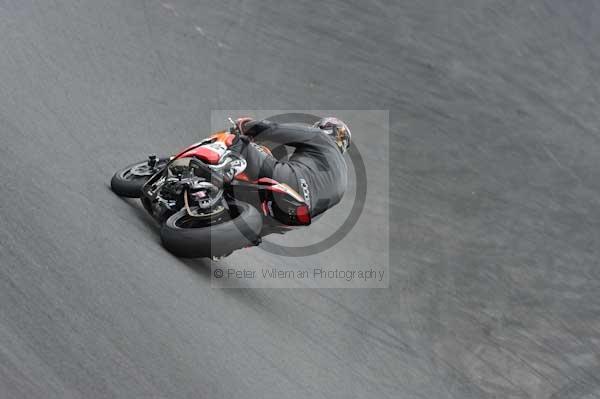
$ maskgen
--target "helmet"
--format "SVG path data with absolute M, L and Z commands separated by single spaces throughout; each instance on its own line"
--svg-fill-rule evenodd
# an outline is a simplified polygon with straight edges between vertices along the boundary
M 334 140 L 338 146 L 341 152 L 343 153 L 347 150 L 351 143 L 351 132 L 347 125 L 341 120 L 337 118 L 333 117 L 328 117 L 320 119 L 312 126 L 320 129 Z

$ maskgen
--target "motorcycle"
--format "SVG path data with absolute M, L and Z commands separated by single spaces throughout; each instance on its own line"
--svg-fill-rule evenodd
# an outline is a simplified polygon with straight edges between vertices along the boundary
M 119 197 L 140 198 L 144 208 L 160 225 L 160 235 L 163 246 L 176 256 L 193 258 L 202 257 L 219 259 L 239 249 L 259 245 L 264 234 L 282 233 L 296 226 L 308 225 L 311 221 L 309 209 L 302 196 L 286 184 L 265 177 L 253 180 L 246 175 L 246 160 L 232 148 L 240 135 L 238 127 L 234 126 L 228 130 L 219 131 L 207 138 L 188 147 L 171 157 L 159 157 L 151 154 L 147 160 L 134 163 L 116 172 L 111 180 L 111 188 Z M 271 153 L 271 149 L 261 145 L 261 150 Z

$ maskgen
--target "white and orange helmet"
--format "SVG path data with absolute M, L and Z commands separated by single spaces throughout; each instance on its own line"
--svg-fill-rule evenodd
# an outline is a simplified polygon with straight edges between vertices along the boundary
M 341 120 L 337 118 L 333 117 L 325 117 L 316 122 L 312 127 L 318 128 L 328 135 L 335 141 L 339 148 L 342 153 L 346 152 L 349 147 L 351 143 L 351 132 L 347 125 Z

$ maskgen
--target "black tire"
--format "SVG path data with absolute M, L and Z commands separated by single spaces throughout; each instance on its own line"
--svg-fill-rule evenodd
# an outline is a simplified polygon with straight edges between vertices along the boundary
M 137 166 L 146 165 L 148 161 L 141 161 L 130 165 L 116 172 L 111 179 L 111 189 L 119 196 L 131 198 L 140 198 L 142 193 L 141 189 L 145 183 L 152 175 L 144 176 L 134 176 L 129 173 L 131 169 Z M 168 160 L 161 158 L 159 162 L 164 162 Z
M 236 201 L 230 201 L 229 206 L 232 211 L 230 220 L 209 226 L 189 228 L 181 227 L 177 224 L 187 216 L 187 211 L 183 209 L 169 217 L 161 228 L 160 235 L 163 246 L 176 256 L 190 258 L 209 257 L 218 257 L 225 256 L 238 249 L 256 245 L 260 242 L 260 234 L 262 227 L 262 217 L 256 209 L 247 203 Z

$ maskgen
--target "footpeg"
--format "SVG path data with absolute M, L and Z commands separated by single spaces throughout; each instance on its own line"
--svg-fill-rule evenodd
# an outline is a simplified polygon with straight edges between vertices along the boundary
M 148 166 L 151 168 L 155 168 L 158 162 L 157 156 L 154 154 L 152 154 L 148 156 Z

